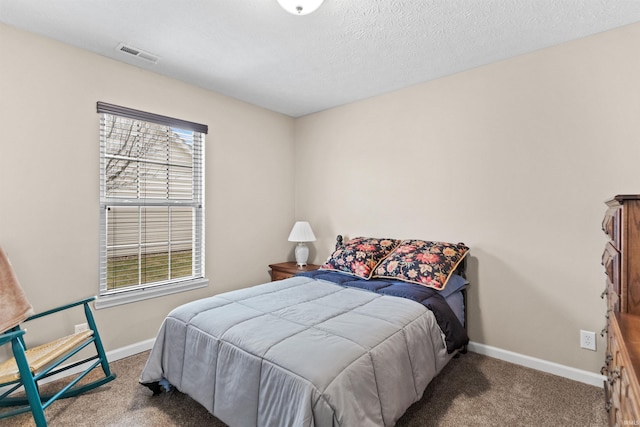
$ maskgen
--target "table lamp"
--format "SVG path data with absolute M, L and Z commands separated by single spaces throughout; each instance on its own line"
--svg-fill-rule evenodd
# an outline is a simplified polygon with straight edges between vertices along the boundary
M 289 236 L 288 241 L 295 242 L 299 242 L 295 249 L 295 256 L 298 267 L 306 266 L 309 252 L 309 247 L 304 243 L 315 241 L 316 238 L 309 223 L 305 221 L 297 221 L 294 225 Z

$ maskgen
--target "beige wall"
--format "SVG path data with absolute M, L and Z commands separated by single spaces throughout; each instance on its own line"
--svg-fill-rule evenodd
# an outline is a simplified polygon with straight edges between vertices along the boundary
M 600 225 L 605 209 L 604 201 L 617 193 L 640 193 L 640 55 L 640 25 L 634 25 L 306 117 L 296 121 L 296 215 L 310 221 L 318 238 L 315 261 L 322 261 L 330 252 L 335 234 L 462 241 L 471 246 L 469 324 L 472 341 L 598 373 L 604 358 L 605 340 L 598 335 L 598 353 L 579 348 L 579 329 L 600 332 L 604 325 L 605 304 L 600 298 L 605 278 L 600 262 L 605 240 Z
M 114 349 L 153 337 L 164 315 L 175 306 L 189 300 L 268 280 L 266 264 L 293 257 L 287 238 L 293 219 L 309 219 L 318 238 L 311 252 L 317 263 L 329 255 L 335 234 L 389 236 L 466 242 L 471 248 L 470 332 L 472 341 L 595 372 L 602 366 L 604 342 L 598 335 L 598 353 L 579 349 L 578 329 L 600 331 L 604 324 L 604 302 L 598 298 L 605 285 L 600 259 L 605 239 L 600 229 L 605 200 L 615 194 L 640 192 L 637 160 L 640 156 L 640 78 L 640 60 L 636 47 L 640 41 L 640 25 L 631 26 L 296 120 L 0 24 L 0 115 L 3 132 L 0 143 L 0 242 L 9 252 L 24 287 L 38 310 L 97 292 L 98 225 L 98 119 L 94 106 L 98 100 L 208 124 L 207 151 L 207 272 L 210 288 L 97 311 L 107 348 Z M 45 333 L 62 327 L 50 323 Z
M 154 337 L 164 316 L 174 307 L 189 300 L 269 280 L 267 264 L 281 261 L 290 255 L 291 245 L 286 239 L 294 221 L 293 152 L 294 122 L 291 118 L 238 101 L 0 24 L 0 120 L 2 131 L 0 140 L 0 243 L 8 252 L 25 290 L 36 309 L 40 310 L 98 293 L 98 182 L 99 152 L 97 100 L 201 123 L 210 126 L 206 141 L 206 270 L 210 283 L 208 288 L 96 311 L 106 348 L 112 350 Z M 58 322 L 30 328 L 29 334 L 37 340 L 53 332 L 71 333 L 61 317 Z M 72 324 L 81 320 L 73 316 Z

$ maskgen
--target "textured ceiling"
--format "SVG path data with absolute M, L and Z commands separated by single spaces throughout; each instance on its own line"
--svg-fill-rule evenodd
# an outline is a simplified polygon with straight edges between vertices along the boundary
M 297 117 L 455 73 L 628 24 L 640 22 L 640 0 L 327 0 L 314 14 L 296 17 L 282 10 L 275 0 L 0 0 L 0 22 L 36 33 L 288 115 Z M 119 52 L 117 48 L 123 42 L 158 57 L 156 64 Z

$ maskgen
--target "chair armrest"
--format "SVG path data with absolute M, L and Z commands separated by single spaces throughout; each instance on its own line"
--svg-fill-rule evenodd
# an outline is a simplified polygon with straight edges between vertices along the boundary
M 32 320 L 52 314 L 58 312 L 77 306 L 85 304 L 95 300 L 97 298 L 94 296 L 81 300 L 62 306 L 39 313 L 29 317 L 24 321 L 26 322 Z
M 25 330 L 18 330 L 16 331 L 8 332 L 1 334 L 0 335 L 0 345 L 4 345 L 6 343 L 20 336 L 25 334 Z

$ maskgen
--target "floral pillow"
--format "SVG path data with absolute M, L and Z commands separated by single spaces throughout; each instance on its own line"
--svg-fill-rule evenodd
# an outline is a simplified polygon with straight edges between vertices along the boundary
M 331 270 L 349 274 L 366 279 L 369 279 L 380 262 L 399 245 L 400 240 L 392 239 L 386 239 L 358 237 L 345 242 L 343 246 L 337 249 L 321 267 L 322 270 Z
M 442 242 L 434 242 L 418 240 L 404 240 L 375 270 L 373 277 L 392 279 L 418 284 L 438 290 L 444 289 L 450 277 L 458 265 L 464 258 L 470 249 L 462 243 L 455 244 Z

